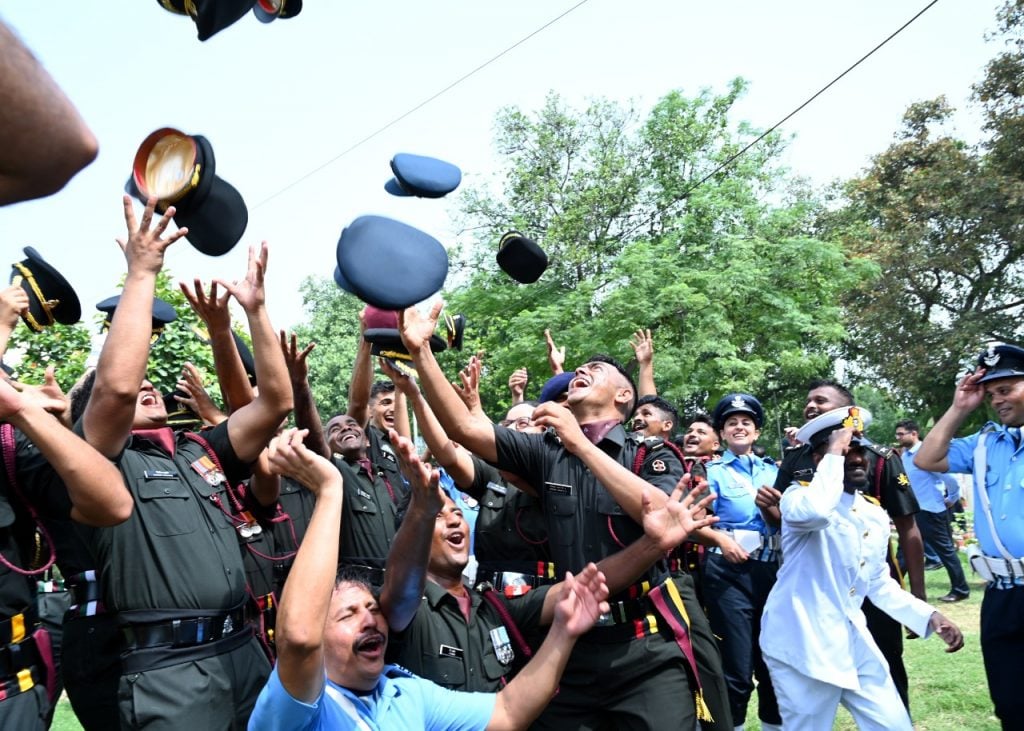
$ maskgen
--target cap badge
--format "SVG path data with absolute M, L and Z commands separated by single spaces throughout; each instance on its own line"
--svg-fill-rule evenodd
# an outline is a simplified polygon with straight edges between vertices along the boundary
M 998 362 L 1000 358 L 1000 354 L 996 353 L 994 344 L 989 344 L 987 352 L 982 358 L 984 364 L 988 367 L 994 367 Z
M 743 409 L 747 408 L 747 404 L 741 395 L 737 395 L 730 403 L 731 407 L 739 409 Z
M 853 427 L 855 432 L 862 433 L 865 428 L 865 424 L 858 407 L 852 406 L 849 410 L 847 417 L 843 419 L 842 424 L 843 428 L 848 428 Z

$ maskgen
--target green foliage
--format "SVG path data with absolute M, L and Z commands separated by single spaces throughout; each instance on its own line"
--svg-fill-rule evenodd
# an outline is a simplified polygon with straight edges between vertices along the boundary
M 201 323 L 172 279 L 169 271 L 164 270 L 157 276 L 155 295 L 175 307 L 179 319 L 165 327 L 160 339 L 152 346 L 146 375 L 163 394 L 174 390 L 184 362 L 192 362 L 203 372 L 213 377 L 212 353 L 192 328 L 201 327 Z M 91 346 L 92 333 L 98 331 L 104 314 L 96 312 L 92 315 L 93 327 L 81 323 L 71 326 L 54 325 L 40 333 L 32 333 L 26 328 L 19 328 L 12 337 L 11 348 L 19 347 L 23 349 L 23 355 L 17 370 L 20 379 L 28 383 L 42 383 L 46 366 L 53 364 L 58 382 L 66 392 L 82 374 Z
M 498 147 L 507 157 L 499 196 L 479 187 L 463 193 L 463 220 L 476 241 L 455 253 L 466 283 L 449 294 L 452 308 L 468 315 L 467 351 L 487 350 L 484 404 L 493 415 L 508 405 L 506 382 L 511 370 L 525 365 L 532 376 L 526 397 L 535 397 L 549 374 L 542 332 L 549 327 L 557 343 L 567 347 L 567 369 L 600 351 L 630 362 L 629 336 L 640 327 L 654 330 L 656 378 L 660 392 L 690 413 L 734 388 L 757 393 L 784 410 L 810 377 L 829 373 L 831 357 L 845 334 L 838 297 L 872 271 L 868 262 L 847 257 L 838 245 L 815 238 L 811 229 L 819 207 L 813 197 L 776 165 L 782 142 L 773 135 L 725 172 L 694 189 L 696 183 L 758 133 L 730 122 L 729 113 L 745 84 L 737 79 L 722 96 L 706 90 L 691 98 L 676 90 L 662 98 L 644 119 L 633 109 L 599 100 L 577 113 L 552 94 L 535 116 L 510 108 L 498 117 Z M 500 233 L 513 227 L 535 238 L 549 255 L 550 267 L 538 283 L 522 287 L 497 270 L 493 258 Z
M 989 340 L 1019 342 L 1024 338 L 1024 232 L 1019 225 L 1024 213 L 1024 106 L 1020 84 L 1024 67 L 1024 38 L 1021 8 L 1011 1 L 1001 13 L 1002 31 L 1010 49 L 989 62 L 984 79 L 974 87 L 973 105 L 982 113 L 988 138 L 973 146 L 951 135 L 946 128 L 954 111 L 943 97 L 909 106 L 894 144 L 875 158 L 864 175 L 842 186 L 843 207 L 821 218 L 823 232 L 842 241 L 851 252 L 878 263 L 878 275 L 845 298 L 851 331 L 845 354 L 868 380 L 889 385 L 902 405 L 924 422 L 937 417 L 948 406 L 957 378 Z M 979 409 L 965 429 L 976 427 L 988 417 Z
M 296 328 L 300 348 L 310 341 L 317 343 L 308 360 L 311 389 L 321 417 L 325 420 L 347 409 L 348 387 L 358 346 L 360 329 L 359 314 L 364 305 L 356 297 L 341 290 L 331 278 L 320 278 L 309 276 L 302 282 L 301 289 L 307 322 Z

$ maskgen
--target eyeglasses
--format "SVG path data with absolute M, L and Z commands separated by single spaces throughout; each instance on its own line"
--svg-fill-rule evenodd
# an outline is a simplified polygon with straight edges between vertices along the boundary
M 528 428 L 532 425 L 532 419 L 529 417 L 520 417 L 520 418 L 513 420 L 506 419 L 499 422 L 500 426 L 508 428 L 512 428 L 518 431 L 524 430 Z
M 895 437 L 897 438 L 901 438 L 905 436 L 909 436 L 912 432 L 897 431 L 895 433 Z

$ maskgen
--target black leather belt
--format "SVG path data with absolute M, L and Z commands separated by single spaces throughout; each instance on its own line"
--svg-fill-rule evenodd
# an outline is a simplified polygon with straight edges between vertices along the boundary
M 164 646 L 169 647 L 184 647 L 200 645 L 220 640 L 247 629 L 242 608 L 228 613 L 205 617 L 178 619 L 157 623 L 125 625 L 121 629 L 126 651 Z

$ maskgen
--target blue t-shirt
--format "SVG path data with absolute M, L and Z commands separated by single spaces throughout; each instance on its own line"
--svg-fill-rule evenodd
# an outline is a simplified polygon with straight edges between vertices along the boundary
M 719 520 L 714 528 L 734 530 L 739 529 L 757 531 L 767 535 L 777 533 L 778 529 L 767 525 L 755 503 L 755 495 L 760 487 L 774 485 L 778 470 L 776 466 L 750 454 L 738 456 L 727 450 L 720 459 L 707 465 L 707 477 L 710 490 L 717 495 L 712 507 Z
M 358 695 L 327 680 L 319 697 L 312 705 L 294 699 L 281 684 L 276 666 L 259 696 L 248 725 L 249 731 L 331 731 L 352 729 L 358 731 L 397 729 L 468 731 L 485 729 L 493 712 L 496 694 L 459 692 L 446 689 L 393 665 L 386 665 L 371 700 L 366 701 Z

